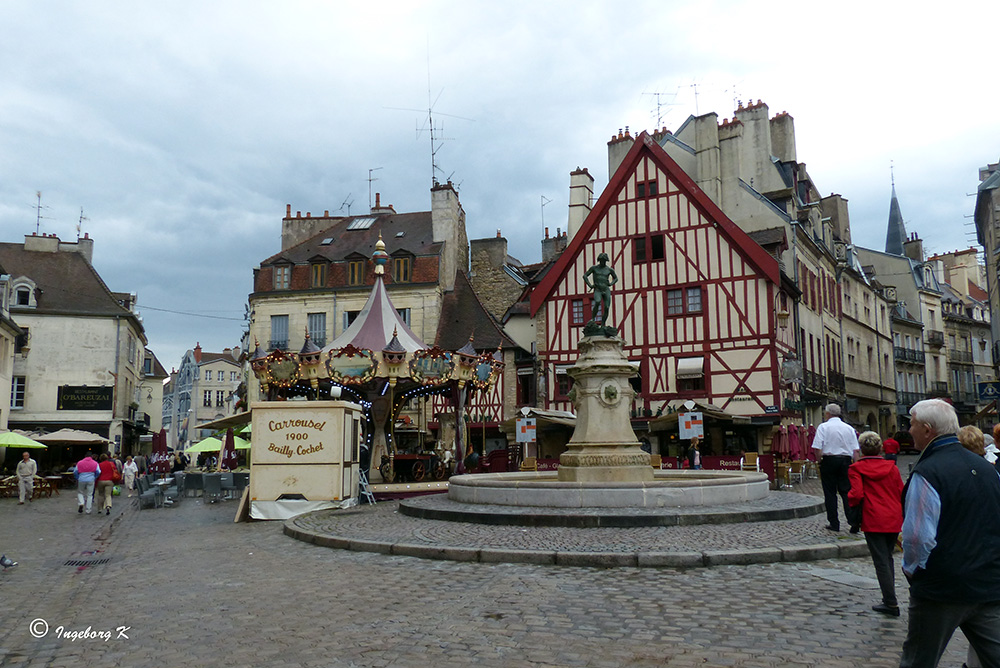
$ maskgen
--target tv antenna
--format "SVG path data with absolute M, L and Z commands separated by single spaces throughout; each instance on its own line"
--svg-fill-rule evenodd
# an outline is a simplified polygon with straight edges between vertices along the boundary
M 672 100 L 676 99 L 677 93 L 647 92 L 643 92 L 642 95 L 647 95 L 655 97 L 656 106 L 655 110 L 656 124 L 656 129 L 658 130 L 664 126 L 663 120 L 664 120 L 665 113 L 662 108 L 666 107 L 675 106 L 676 102 L 662 102 L 661 98 L 664 96 L 670 95 Z
M 443 141 L 452 139 L 442 137 L 443 126 L 435 126 L 434 121 L 434 115 L 448 117 L 466 121 L 475 122 L 475 119 L 433 111 L 443 92 L 443 88 L 432 101 L 432 94 L 430 72 L 429 47 L 428 50 L 427 77 L 428 81 L 428 106 L 426 110 L 421 109 L 385 107 L 389 109 L 426 113 L 426 118 L 423 125 L 416 127 L 416 134 L 418 139 L 425 130 L 429 133 L 430 140 L 432 177 L 432 187 L 439 185 L 438 173 L 443 171 L 438 167 L 436 156 L 442 145 Z
M 80 216 L 76 227 L 77 235 L 77 242 L 80 239 L 83 222 L 89 220 L 89 218 L 84 216 L 84 211 L 82 206 L 80 212 Z
M 369 209 L 371 209 L 373 204 L 372 195 L 372 185 L 373 181 L 377 181 L 379 179 L 373 176 L 373 172 L 383 169 L 383 167 L 369 169 L 368 185 L 369 193 Z
M 48 217 L 42 216 L 42 209 L 49 209 L 49 207 L 41 205 L 42 191 L 36 191 L 36 195 L 37 201 L 35 206 L 36 212 L 36 235 L 40 234 L 40 221 L 43 219 L 48 219 Z
M 541 211 L 541 218 L 543 233 L 545 228 L 544 223 L 544 207 L 548 204 L 552 202 L 552 200 L 548 198 L 541 194 L 540 199 L 541 203 L 540 207 Z
M 347 212 L 347 216 L 350 216 L 350 208 L 354 201 L 351 198 L 353 194 L 349 193 L 342 203 L 339 211 L 342 213 L 346 206 Z

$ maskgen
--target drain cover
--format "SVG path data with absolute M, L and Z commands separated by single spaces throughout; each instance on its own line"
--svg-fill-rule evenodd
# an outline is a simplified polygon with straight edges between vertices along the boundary
M 877 580 L 834 569 L 827 569 L 813 568 L 807 570 L 808 573 L 822 579 L 862 589 L 874 590 L 879 588 Z
M 102 558 L 100 559 L 70 560 L 64 562 L 64 566 L 73 566 L 77 567 L 86 566 L 91 566 L 105 564 L 109 562 L 111 558 Z

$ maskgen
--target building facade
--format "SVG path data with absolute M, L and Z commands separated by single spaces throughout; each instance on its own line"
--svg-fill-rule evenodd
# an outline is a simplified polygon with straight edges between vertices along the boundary
M 198 425 L 234 414 L 237 397 L 237 388 L 245 381 L 244 368 L 241 362 L 242 352 L 240 347 L 224 349 L 222 353 L 204 352 L 199 343 L 185 354 L 178 369 L 172 371 L 164 390 L 163 407 L 163 426 L 167 433 L 170 447 L 183 450 L 202 439 L 212 435 L 213 430 L 199 430 Z
M 113 449 L 124 454 L 138 450 L 139 437 L 148 431 L 139 410 L 146 339 L 141 319 L 135 309 L 135 294 L 111 292 L 92 265 L 93 240 L 86 236 L 73 243 L 62 242 L 57 236 L 28 235 L 23 244 L 0 243 L 0 265 L 8 272 L 13 297 L 9 312 L 23 332 L 18 342 L 12 370 L 9 427 L 47 433 L 63 428 L 74 428 L 96 433 L 111 440 Z

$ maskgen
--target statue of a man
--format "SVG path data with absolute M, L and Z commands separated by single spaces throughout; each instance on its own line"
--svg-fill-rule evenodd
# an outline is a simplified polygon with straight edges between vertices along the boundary
M 611 287 L 619 280 L 615 272 L 608 264 L 609 258 L 608 253 L 601 253 L 598 257 L 598 264 L 589 268 L 583 277 L 587 287 L 593 289 L 592 311 L 593 317 L 592 322 L 596 322 L 599 304 L 602 306 L 600 323 L 603 328 L 606 324 L 611 300 Z

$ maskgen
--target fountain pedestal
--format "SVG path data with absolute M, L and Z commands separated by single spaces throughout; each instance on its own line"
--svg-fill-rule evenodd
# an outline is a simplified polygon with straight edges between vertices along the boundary
M 635 393 L 628 380 L 637 374 L 637 367 L 623 353 L 623 340 L 618 336 L 594 335 L 583 338 L 578 345 L 580 356 L 575 364 L 566 371 L 575 380 L 571 395 L 577 415 L 577 422 L 573 435 L 560 459 L 557 480 L 569 482 L 630 482 L 653 481 L 653 474 L 649 455 L 641 449 L 630 423 L 630 409 Z

